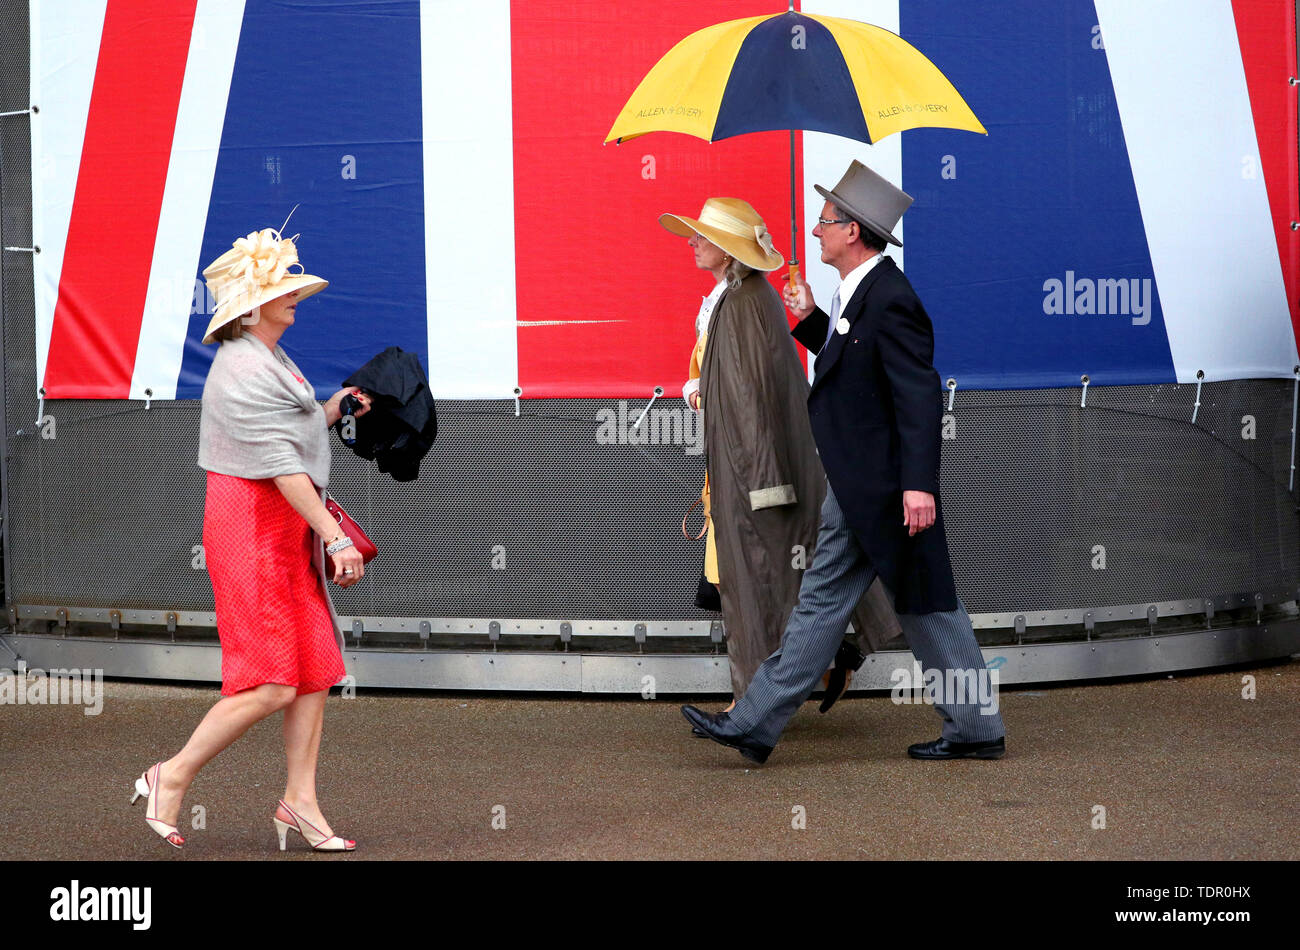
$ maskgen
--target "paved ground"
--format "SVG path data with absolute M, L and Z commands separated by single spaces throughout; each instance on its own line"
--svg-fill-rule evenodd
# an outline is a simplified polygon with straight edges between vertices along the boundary
M 1280 665 L 1120 683 L 1003 691 L 1010 752 L 1003 761 L 932 763 L 906 759 L 906 745 L 937 736 L 937 717 L 928 706 L 895 706 L 887 696 L 845 699 L 826 717 L 807 703 L 766 765 L 754 768 L 733 751 L 690 736 L 675 699 L 648 701 L 377 692 L 329 700 L 322 753 L 321 801 L 336 829 L 360 841 L 354 856 L 312 856 L 301 843 L 285 859 L 561 858 L 1295 859 L 1300 849 L 1300 660 Z M 279 859 L 270 819 L 284 779 L 278 717 L 260 724 L 202 772 L 185 803 L 206 810 L 206 830 L 190 830 L 185 851 L 175 853 L 145 828 L 141 806 L 127 807 L 132 780 L 148 765 L 178 748 L 218 694 L 215 688 L 109 682 L 100 716 L 84 716 L 81 707 L 0 705 L 0 859 Z M 1255 676 L 1257 699 L 1242 699 L 1243 675 Z M 1105 807 L 1105 829 L 1093 829 L 1095 805 Z M 798 805 L 806 815 L 806 829 L 792 828 Z M 493 829 L 494 808 L 504 813 L 505 829 Z

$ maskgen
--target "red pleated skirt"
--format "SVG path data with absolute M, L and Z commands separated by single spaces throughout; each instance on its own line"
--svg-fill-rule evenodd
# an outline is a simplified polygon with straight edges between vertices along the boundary
M 222 695 L 230 695 L 266 683 L 294 686 L 299 694 L 322 691 L 337 683 L 346 674 L 326 599 L 312 556 L 316 534 L 281 494 L 273 479 L 252 480 L 208 472 L 203 533 L 206 566 L 213 586 L 217 624 L 222 654 Z

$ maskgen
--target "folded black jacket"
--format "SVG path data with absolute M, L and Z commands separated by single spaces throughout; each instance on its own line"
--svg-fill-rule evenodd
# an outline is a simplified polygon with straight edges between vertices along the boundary
M 360 457 L 375 461 L 380 472 L 391 474 L 396 481 L 411 481 L 418 477 L 419 465 L 436 438 L 437 430 L 436 408 L 424 370 L 417 356 L 393 346 L 376 355 L 342 383 L 343 388 L 358 387 L 371 396 L 371 407 L 367 414 L 354 418 L 355 438 L 350 447 Z M 342 441 L 344 420 L 340 419 L 335 428 Z

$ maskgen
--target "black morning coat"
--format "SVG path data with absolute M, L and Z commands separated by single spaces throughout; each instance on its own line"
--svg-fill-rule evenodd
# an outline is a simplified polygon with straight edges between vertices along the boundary
M 826 343 L 829 315 L 818 307 L 794 328 L 792 336 L 818 355 L 808 405 L 814 438 L 831 487 L 851 529 L 887 587 L 895 594 L 895 611 L 910 614 L 955 610 L 958 605 L 939 497 L 943 394 L 933 362 L 933 326 L 911 285 L 892 259 L 886 257 L 870 269 L 840 313 L 849 326 L 846 333 L 833 332 Z M 912 538 L 903 523 L 902 490 L 928 491 L 936 500 L 935 524 Z
M 375 460 L 380 472 L 389 473 L 396 481 L 411 481 L 418 477 L 420 463 L 436 438 L 437 424 L 435 404 L 423 369 L 417 356 L 392 346 L 375 356 L 343 382 L 343 388 L 359 387 L 372 397 L 371 408 L 366 414 L 355 418 L 355 441 L 351 448 L 362 458 Z M 334 426 L 343 438 L 343 419 Z

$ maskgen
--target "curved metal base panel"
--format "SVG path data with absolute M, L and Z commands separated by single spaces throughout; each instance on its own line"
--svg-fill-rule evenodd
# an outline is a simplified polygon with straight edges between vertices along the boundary
M 586 654 L 575 652 L 456 652 L 369 649 L 345 651 L 346 668 L 358 687 L 442 690 L 630 694 L 651 698 L 658 694 L 730 694 L 730 677 L 726 655 L 652 654 Z M 1264 625 L 1251 625 L 1194 632 L 1093 641 L 987 647 L 982 650 L 987 666 L 998 671 L 1001 686 L 1167 673 L 1277 659 L 1300 653 L 1300 619 Z M 218 645 L 22 635 L 0 637 L 0 642 L 13 656 L 0 661 L 10 671 L 22 660 L 29 670 L 101 670 L 104 676 L 206 682 L 220 681 L 220 651 Z M 911 652 L 892 651 L 872 655 L 854 680 L 851 692 L 892 689 L 896 670 L 913 668 Z

